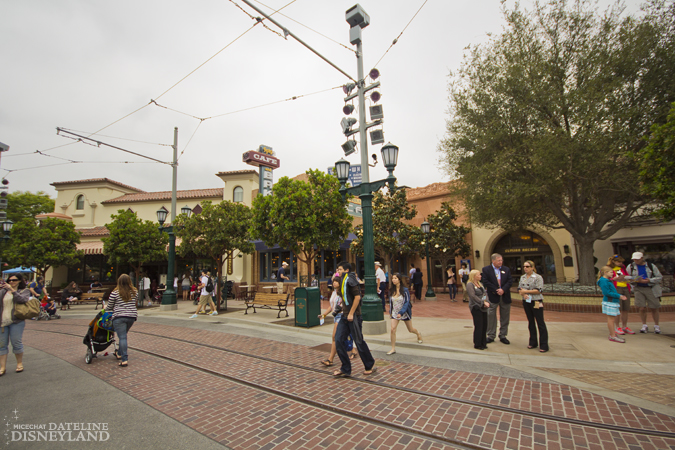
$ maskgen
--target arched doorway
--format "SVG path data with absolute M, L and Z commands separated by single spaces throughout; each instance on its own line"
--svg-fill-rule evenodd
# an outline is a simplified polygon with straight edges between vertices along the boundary
M 553 252 L 548 242 L 539 235 L 531 231 L 525 230 L 520 230 L 504 235 L 496 244 L 492 253 L 500 253 L 503 257 L 504 263 L 511 271 L 514 281 L 514 285 L 517 285 L 518 280 L 523 273 L 522 265 L 524 261 L 529 260 L 533 261 L 537 271 L 544 279 L 547 284 L 556 282 L 556 266 Z

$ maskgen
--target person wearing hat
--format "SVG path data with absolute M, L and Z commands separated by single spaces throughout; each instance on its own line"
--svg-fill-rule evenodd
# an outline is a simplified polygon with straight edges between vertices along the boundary
M 377 291 L 378 295 L 381 299 L 383 311 L 386 312 L 385 301 L 386 276 L 383 270 L 380 262 L 376 261 L 375 264 L 377 284 Z
M 624 278 L 630 281 L 635 297 L 635 305 L 639 310 L 642 326 L 639 333 L 648 333 L 647 316 L 647 307 L 651 312 L 655 323 L 654 330 L 654 334 L 660 334 L 659 318 L 660 298 L 662 294 L 661 281 L 662 283 L 662 276 L 658 268 L 651 263 L 645 261 L 643 253 L 639 252 L 634 252 L 631 258 L 634 261 L 626 268 L 629 275 Z
M 285 271 L 289 264 L 284 261 L 281 266 L 277 272 L 276 276 L 277 284 L 277 292 L 281 294 L 283 291 L 284 285 L 283 287 L 284 280 L 289 280 L 289 277 L 285 275 Z
M 611 268 L 614 272 L 614 276 L 611 280 L 619 294 L 625 296 L 626 300 L 620 300 L 620 316 L 616 316 L 615 321 L 616 334 L 621 335 L 629 334 L 632 335 L 636 333 L 627 326 L 628 314 L 630 307 L 631 289 L 630 285 L 625 279 L 625 277 L 628 273 L 625 268 L 624 262 L 624 258 L 619 255 L 614 255 L 608 258 L 607 266 Z

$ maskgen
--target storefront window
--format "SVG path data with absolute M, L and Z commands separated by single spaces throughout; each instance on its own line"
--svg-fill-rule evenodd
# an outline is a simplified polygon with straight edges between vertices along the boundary
M 286 275 L 293 281 L 297 280 L 297 258 L 293 253 L 287 250 L 270 250 L 272 251 L 260 252 L 259 254 L 260 266 L 260 281 L 266 282 L 269 281 L 276 281 L 276 275 L 278 270 L 281 266 L 281 262 L 287 262 L 289 266 L 286 271 Z

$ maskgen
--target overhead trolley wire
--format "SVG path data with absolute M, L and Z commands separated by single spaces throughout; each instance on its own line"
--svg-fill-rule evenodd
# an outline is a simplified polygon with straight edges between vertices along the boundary
M 396 43 L 397 43 L 399 39 L 408 27 L 419 13 L 429 0 L 425 0 L 424 2 L 413 16 L 408 23 L 399 34 L 392 42 L 391 44 L 381 57 L 373 67 L 377 67 L 382 60 Z

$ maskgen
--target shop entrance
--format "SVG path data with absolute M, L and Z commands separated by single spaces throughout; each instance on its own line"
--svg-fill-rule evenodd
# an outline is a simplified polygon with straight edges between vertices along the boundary
M 508 234 L 500 239 L 495 246 L 493 252 L 503 255 L 504 266 L 509 267 L 513 278 L 514 285 L 517 285 L 519 279 L 524 273 L 521 265 L 528 260 L 533 260 L 537 273 L 543 277 L 546 284 L 551 284 L 556 282 L 556 270 L 553 253 L 547 242 L 540 236 L 530 231 L 522 230 Z

